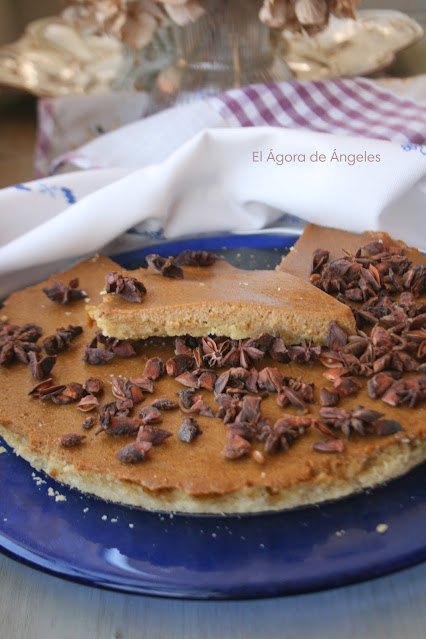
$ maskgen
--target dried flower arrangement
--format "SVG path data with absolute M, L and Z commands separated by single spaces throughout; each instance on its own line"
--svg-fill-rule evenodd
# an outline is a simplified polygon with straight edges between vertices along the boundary
M 150 42 L 157 28 L 164 27 L 170 20 L 181 26 L 195 21 L 204 13 L 203 0 L 65 0 L 67 6 L 62 15 L 86 33 L 107 33 L 117 38 L 133 48 L 142 48 Z M 343 18 L 354 18 L 354 10 L 361 0 L 264 0 L 259 13 L 259 20 L 271 28 L 290 30 L 294 32 L 305 31 L 310 35 L 322 30 L 326 27 L 331 14 Z

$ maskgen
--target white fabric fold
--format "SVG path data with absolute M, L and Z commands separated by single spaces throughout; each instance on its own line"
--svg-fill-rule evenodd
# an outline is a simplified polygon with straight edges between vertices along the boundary
M 358 232 L 368 229 L 387 230 L 412 245 L 426 249 L 426 150 L 383 141 L 269 127 L 210 129 L 196 135 L 161 162 L 141 169 L 106 169 L 64 174 L 0 191 L 0 237 L 3 244 L 0 248 L 1 295 L 16 284 L 11 275 L 24 269 L 34 269 L 46 263 L 75 258 L 99 251 L 114 241 L 114 249 L 126 249 L 117 240 L 130 228 L 136 227 L 139 233 L 156 234 L 169 239 L 202 233 L 254 231 L 278 223 L 284 213 L 312 222 Z M 325 161 L 317 159 L 320 153 Z M 11 224 L 11 215 L 17 223 Z

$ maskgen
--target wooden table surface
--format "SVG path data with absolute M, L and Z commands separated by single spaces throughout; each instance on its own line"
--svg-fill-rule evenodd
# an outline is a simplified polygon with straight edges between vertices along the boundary
M 199 639 L 265 639 L 424 639 L 426 635 L 426 563 L 399 573 L 356 585 L 312 594 L 254 601 L 214 602 L 183 601 L 122 594 L 71 583 L 39 572 L 0 555 L 0 637 L 10 639 Z

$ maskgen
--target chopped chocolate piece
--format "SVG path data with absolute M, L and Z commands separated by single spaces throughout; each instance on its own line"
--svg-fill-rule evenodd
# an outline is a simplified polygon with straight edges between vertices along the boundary
M 117 272 L 110 272 L 106 278 L 106 292 L 118 295 L 127 301 L 132 302 L 141 303 L 147 291 L 143 283 L 134 278 L 127 276 L 123 276 Z
M 65 304 L 81 299 L 86 297 L 86 292 L 78 289 L 79 283 L 78 277 L 71 280 L 67 285 L 57 280 L 54 280 L 54 285 L 46 287 L 42 289 L 49 299 Z
M 154 447 L 161 444 L 168 438 L 172 436 L 171 432 L 164 429 L 159 428 L 155 428 L 147 424 L 142 425 L 138 431 L 137 440 L 138 442 L 145 441 L 151 442 Z
M 183 272 L 181 268 L 175 264 L 174 258 L 170 256 L 167 259 L 157 254 L 151 254 L 145 257 L 147 262 L 155 271 L 160 273 L 164 276 L 169 278 L 178 279 L 183 279 Z
M 63 328 L 57 329 L 55 334 L 45 338 L 42 343 L 42 346 L 45 352 L 49 355 L 54 355 L 64 351 L 75 337 L 81 334 L 83 331 L 82 327 L 69 325 L 67 329 Z
M 120 462 L 125 463 L 137 463 L 143 461 L 152 447 L 152 444 L 149 442 L 144 441 L 140 442 L 134 442 L 127 445 L 116 453 L 116 455 Z
M 40 380 L 47 378 L 56 362 L 56 356 L 48 356 L 44 357 L 39 360 L 35 352 L 31 350 L 28 354 L 30 371 L 34 378 Z
M 166 363 L 166 371 L 169 376 L 176 377 L 185 372 L 194 369 L 195 361 L 192 355 L 181 354 L 169 359 Z
M 185 417 L 182 422 L 178 435 L 180 441 L 187 443 L 191 443 L 198 435 L 203 434 L 198 424 L 194 418 L 190 417 Z
M 312 445 L 312 449 L 319 452 L 330 453 L 343 453 L 345 449 L 345 445 L 342 440 L 331 438 L 333 439 L 327 439 L 322 441 L 316 442 Z
M 181 252 L 175 259 L 176 262 L 182 266 L 192 266 L 207 267 L 213 265 L 216 261 L 218 259 L 216 255 L 210 252 L 201 250 L 197 251 L 189 250 L 189 249 Z
M 163 421 L 163 417 L 161 413 L 157 408 L 152 406 L 148 407 L 143 407 L 139 412 L 139 416 L 143 421 L 143 422 L 147 424 L 160 423 Z
M 59 438 L 59 442 L 61 446 L 68 448 L 74 447 L 80 445 L 86 438 L 86 436 L 81 434 L 75 433 L 71 433 L 64 435 Z
M 89 377 L 83 384 L 83 389 L 89 394 L 96 396 L 100 395 L 103 392 L 104 386 L 103 382 L 99 379 L 93 377 Z
M 160 357 L 155 357 L 148 360 L 145 366 L 144 372 L 143 373 L 143 377 L 146 377 L 151 380 L 154 381 L 158 380 L 165 372 L 165 367 L 163 362 Z
M 172 400 L 165 398 L 160 398 L 151 403 L 153 407 L 158 409 L 159 410 L 165 411 L 174 410 L 179 408 L 178 404 Z
M 81 399 L 77 405 L 77 409 L 83 412 L 89 412 L 99 407 L 99 402 L 95 396 L 90 394 L 85 396 Z
M 82 428 L 85 430 L 90 430 L 94 426 L 96 422 L 95 418 L 91 417 L 87 417 L 82 424 Z

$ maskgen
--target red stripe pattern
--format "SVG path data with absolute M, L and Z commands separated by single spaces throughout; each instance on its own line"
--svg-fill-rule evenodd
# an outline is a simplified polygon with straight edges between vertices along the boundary
M 367 79 L 339 79 L 333 80 L 254 85 L 228 91 L 206 99 L 207 103 L 221 114 L 229 126 L 274 126 L 288 128 L 298 128 L 342 135 L 359 136 L 405 143 L 423 144 L 426 139 L 426 107 L 388 92 Z

